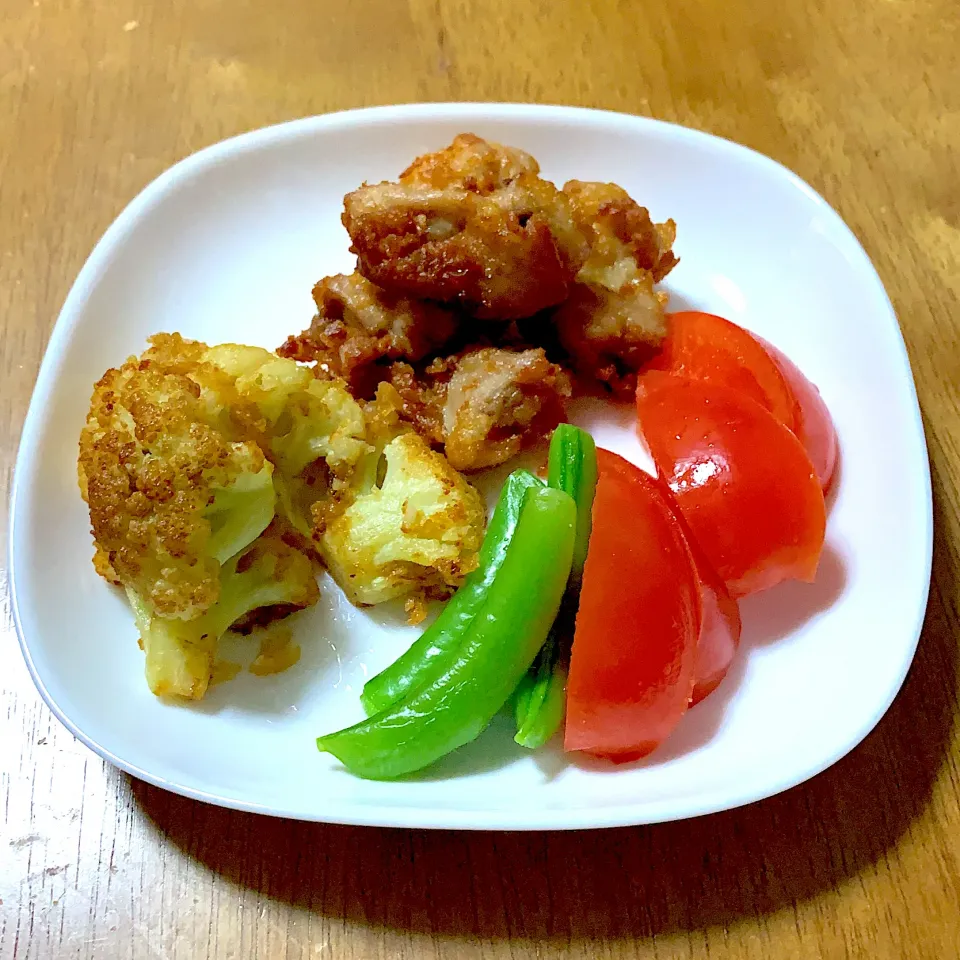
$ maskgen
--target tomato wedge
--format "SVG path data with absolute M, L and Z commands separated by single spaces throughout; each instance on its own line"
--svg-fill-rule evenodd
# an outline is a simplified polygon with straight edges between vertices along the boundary
M 701 701 L 717 687 L 726 674 L 738 648 L 742 630 L 742 626 L 738 603 L 732 597 L 721 579 L 711 566 L 683 517 L 672 491 L 660 477 L 656 482 L 664 499 L 672 508 L 680 523 L 693 556 L 700 589 L 702 613 L 695 668 L 695 681 L 691 701 L 691 706 Z
M 636 396 L 640 430 L 689 527 L 709 563 L 735 598 L 771 587 L 782 580 L 795 579 L 811 582 L 815 577 L 825 532 L 825 508 L 821 486 L 801 442 L 765 408 L 731 387 L 650 371 L 641 378 Z
M 569 670 L 564 746 L 567 751 L 578 750 L 624 763 L 646 755 L 667 737 L 688 707 L 695 682 L 696 649 L 701 620 L 701 602 L 695 564 L 681 524 L 653 478 L 612 452 L 597 449 L 599 477 L 592 510 L 592 530 L 584 571 Z
M 719 316 L 695 311 L 683 311 L 668 316 L 668 333 L 660 353 L 650 364 L 650 368 L 677 375 L 724 385 L 740 391 L 766 408 L 782 423 L 792 430 L 795 424 L 796 400 L 781 370 L 762 344 L 743 328 Z
M 695 311 L 684 311 L 669 315 L 669 331 L 660 353 L 647 368 L 733 388 L 760 404 L 798 437 L 810 457 L 822 487 L 826 489 L 833 474 L 837 453 L 835 431 L 828 411 L 815 387 L 784 354 L 758 336 L 719 316 Z
M 784 353 L 757 335 L 752 335 L 761 343 L 775 361 L 797 401 L 793 431 L 805 448 L 824 491 L 828 490 L 835 473 L 838 456 L 838 443 L 835 429 L 830 413 L 817 388 Z
M 737 601 L 733 598 L 720 578 L 713 570 L 691 536 L 691 548 L 695 559 L 700 586 L 702 609 L 702 622 L 697 647 L 695 682 L 691 698 L 691 705 L 698 703 L 714 691 L 726 675 L 738 649 L 741 633 L 741 619 Z

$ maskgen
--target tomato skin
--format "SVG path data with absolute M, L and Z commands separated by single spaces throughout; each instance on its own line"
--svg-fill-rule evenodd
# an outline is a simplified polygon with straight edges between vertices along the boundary
M 599 476 L 592 513 L 593 525 L 584 571 L 569 670 L 564 748 L 569 751 L 581 751 L 623 763 L 650 753 L 673 729 L 687 710 L 693 690 L 697 640 L 700 632 L 701 602 L 695 564 L 680 522 L 661 493 L 656 480 L 614 453 L 597 449 Z
M 737 601 L 732 597 L 726 587 L 704 558 L 696 563 L 700 584 L 702 608 L 702 624 L 697 646 L 697 652 L 694 687 L 691 698 L 691 706 L 697 704 L 714 691 L 726 675 L 738 649 L 741 633 L 741 619 Z M 694 547 L 695 559 L 699 551 Z
M 668 316 L 668 334 L 658 355 L 647 368 L 735 388 L 767 409 L 782 423 L 793 431 L 796 422 L 797 402 L 784 374 L 764 344 L 743 328 L 719 316 L 696 311 L 681 311 Z
M 799 440 L 764 407 L 730 387 L 652 371 L 642 376 L 636 396 L 640 431 L 699 546 L 734 598 L 762 590 L 789 578 L 810 582 L 815 578 L 825 531 L 825 509 L 822 490 L 811 463 Z
M 669 331 L 660 354 L 647 366 L 651 369 L 734 388 L 763 406 L 798 437 L 808 454 L 824 491 L 828 488 L 837 459 L 837 439 L 829 412 L 816 388 L 784 354 L 762 338 L 719 316 L 695 311 L 683 311 L 668 315 Z
M 831 415 L 818 389 L 783 352 L 755 334 L 751 334 L 767 351 L 776 363 L 796 399 L 797 407 L 793 431 L 803 445 L 813 465 L 824 492 L 828 491 L 834 477 L 838 456 L 838 441 Z
M 691 706 L 701 701 L 717 687 L 726 675 L 739 646 L 742 626 L 738 603 L 730 594 L 723 582 L 710 565 L 685 520 L 671 490 L 660 477 L 656 481 L 664 498 L 678 518 L 693 556 L 700 589 L 702 613 L 695 668 L 695 682 L 691 700 Z

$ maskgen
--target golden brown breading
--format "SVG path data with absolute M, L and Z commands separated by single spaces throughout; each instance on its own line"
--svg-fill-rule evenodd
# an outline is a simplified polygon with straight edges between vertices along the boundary
M 592 227 L 593 237 L 590 254 L 579 273 L 569 299 L 554 312 L 553 319 L 559 341 L 575 370 L 583 377 L 604 383 L 617 396 L 626 398 L 633 394 L 637 371 L 665 337 L 664 305 L 667 296 L 653 292 L 653 283 L 662 279 L 678 261 L 671 249 L 676 230 L 673 220 L 654 225 L 646 208 L 640 207 L 622 188 L 614 184 L 570 181 L 563 187 L 584 230 Z
M 619 289 L 624 280 L 624 271 L 630 269 L 629 264 L 651 273 L 654 281 L 659 282 L 671 271 L 678 261 L 671 248 L 676 236 L 676 225 L 671 219 L 661 224 L 653 224 L 647 209 L 638 205 L 625 190 L 616 184 L 571 180 L 564 185 L 563 192 L 572 202 L 574 215 L 591 239 L 590 253 L 577 278 L 579 282 L 587 282 L 601 285 L 611 290 Z
M 525 151 L 485 140 L 472 134 L 464 133 L 455 137 L 451 144 L 440 150 L 416 158 L 400 175 L 400 181 L 414 182 L 437 188 L 457 186 L 479 193 L 490 193 L 523 174 L 539 175 L 540 169 L 537 161 Z
M 636 387 L 636 372 L 654 353 L 666 334 L 664 307 L 667 296 L 654 291 L 651 274 L 645 273 L 615 292 L 594 284 L 577 284 L 571 296 L 554 314 L 553 321 L 558 339 L 574 370 L 582 377 L 603 384 L 619 399 L 630 399 Z
M 569 379 L 560 367 L 549 362 L 543 349 L 535 348 L 517 352 L 493 347 L 479 347 L 433 363 L 419 376 L 407 364 L 395 364 L 391 371 L 391 385 L 399 393 L 404 414 L 421 434 L 433 442 L 444 445 L 447 458 L 457 470 L 473 471 L 501 464 L 543 437 L 563 419 L 566 399 L 571 393 Z
M 356 273 L 327 277 L 316 284 L 312 292 L 319 311 L 308 329 L 297 336 L 292 336 L 277 350 L 280 356 L 304 362 L 316 362 L 323 373 L 347 379 L 354 396 L 371 396 L 380 377 L 376 366 L 380 361 L 404 359 L 416 362 L 445 344 L 457 330 L 457 318 L 453 312 L 439 305 L 388 293 Z
M 363 186 L 345 197 L 343 219 L 362 274 L 385 289 L 427 299 L 457 304 L 480 319 L 512 319 L 526 317 L 564 300 L 589 250 L 588 239 L 573 217 L 570 199 L 551 183 L 539 177 L 537 161 L 521 151 L 485 141 L 471 134 L 460 134 L 446 149 L 418 158 L 396 181 Z

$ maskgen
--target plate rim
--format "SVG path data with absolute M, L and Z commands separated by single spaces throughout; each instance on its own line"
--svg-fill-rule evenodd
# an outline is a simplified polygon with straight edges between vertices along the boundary
M 818 775 L 848 754 L 870 734 L 897 696 L 913 662 L 921 633 L 931 586 L 933 538 L 933 507 L 928 448 L 912 368 L 896 314 L 878 272 L 854 232 L 820 194 L 783 164 L 751 148 L 716 135 L 653 118 L 580 107 L 520 103 L 440 102 L 377 106 L 309 116 L 252 130 L 217 142 L 179 160 L 146 185 L 113 220 L 87 258 L 71 286 L 47 342 L 22 427 L 10 488 L 7 545 L 8 581 L 11 615 L 28 672 L 44 702 L 66 729 L 104 760 L 138 779 L 183 796 L 235 810 L 306 821 L 377 827 L 515 831 L 611 828 L 686 819 L 739 808 L 784 792 Z M 64 353 L 95 283 L 116 247 L 141 218 L 183 179 L 235 154 L 325 130 L 428 119 L 433 121 L 506 120 L 567 121 L 599 128 L 628 125 L 681 141 L 702 143 L 738 156 L 749 164 L 766 168 L 808 197 L 853 246 L 880 298 L 886 324 L 891 325 L 912 403 L 913 426 L 921 447 L 914 468 L 920 470 L 925 561 L 909 652 L 882 705 L 838 748 L 815 764 L 761 790 L 751 789 L 709 803 L 693 798 L 647 803 L 641 815 L 634 803 L 570 810 L 543 808 L 537 810 L 430 808 L 424 805 L 402 806 L 340 800 L 312 814 L 207 791 L 162 777 L 111 752 L 72 720 L 51 695 L 38 671 L 24 632 L 17 588 L 17 541 L 26 517 L 20 517 L 24 477 L 32 473 L 43 423 L 42 411 L 50 395 Z

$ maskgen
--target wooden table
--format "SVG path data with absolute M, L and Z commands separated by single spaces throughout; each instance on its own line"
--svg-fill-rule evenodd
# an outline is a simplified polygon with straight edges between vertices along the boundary
M 749 808 L 685 823 L 587 834 L 482 835 L 345 828 L 282 822 L 207 807 L 134 782 L 73 741 L 41 702 L 25 672 L 5 601 L 0 650 L 0 959 L 413 958 L 653 957 L 947 959 L 960 956 L 960 737 L 957 721 L 960 512 L 960 303 L 960 8 L 955 0 L 724 0 L 545 2 L 541 0 L 261 0 L 0 0 L 0 323 L 2 327 L 0 442 L 6 490 L 20 427 L 44 345 L 68 287 L 96 239 L 131 197 L 174 160 L 223 137 L 280 120 L 347 107 L 411 100 L 477 99 L 564 102 L 652 115 L 729 136 L 778 158 L 820 190 L 861 237 L 892 295 L 909 347 L 927 424 L 937 516 L 934 580 L 924 634 L 906 687 L 874 733 L 853 754 L 811 783 Z

